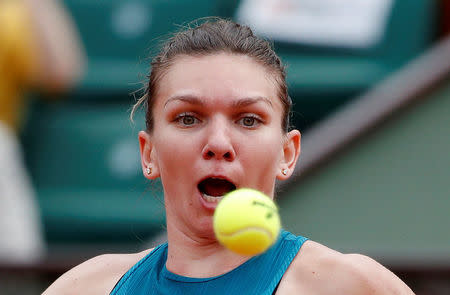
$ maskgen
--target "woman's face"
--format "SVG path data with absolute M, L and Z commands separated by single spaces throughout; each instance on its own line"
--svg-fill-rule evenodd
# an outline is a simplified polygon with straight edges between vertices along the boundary
M 152 174 L 148 178 L 161 177 L 164 190 L 168 227 L 175 226 L 180 230 L 208 236 L 212 236 L 212 217 L 216 206 L 222 195 L 231 190 L 244 187 L 257 189 L 272 197 L 276 178 L 287 178 L 281 171 L 287 168 L 291 172 L 299 154 L 300 136 L 297 130 L 286 134 L 281 129 L 282 115 L 282 105 L 277 95 L 277 87 L 271 74 L 262 66 L 247 56 L 222 53 L 198 57 L 182 56 L 177 58 L 160 81 L 153 110 L 154 120 L 154 128 L 151 134 L 144 132 L 139 133 L 143 168 L 152 167 Z

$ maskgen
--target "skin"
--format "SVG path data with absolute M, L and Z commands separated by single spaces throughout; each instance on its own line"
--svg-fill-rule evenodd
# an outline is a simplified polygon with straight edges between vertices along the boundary
M 193 277 L 210 277 L 226 273 L 249 259 L 232 253 L 224 248 L 215 240 L 212 227 L 212 216 L 215 205 L 204 202 L 197 188 L 197 184 L 206 177 L 226 178 L 239 187 L 255 188 L 273 197 L 275 180 L 288 178 L 295 167 L 300 151 L 300 134 L 296 129 L 286 134 L 281 129 L 282 107 L 270 72 L 247 56 L 221 53 L 202 57 L 179 56 L 161 81 L 154 108 L 155 126 L 151 133 L 139 132 L 143 174 L 150 179 L 161 178 L 164 188 L 167 215 L 168 251 L 167 268 L 176 274 Z M 277 294 L 414 294 L 403 282 L 381 265 L 369 258 L 361 255 L 344 255 L 312 241 L 306 241 L 280 282 Z M 81 264 L 58 279 L 44 294 L 107 294 L 126 271 L 151 250 L 135 254 L 103 255 Z M 147 167 L 152 167 L 150 176 L 145 171 Z M 288 169 L 287 176 L 281 173 L 282 169 Z

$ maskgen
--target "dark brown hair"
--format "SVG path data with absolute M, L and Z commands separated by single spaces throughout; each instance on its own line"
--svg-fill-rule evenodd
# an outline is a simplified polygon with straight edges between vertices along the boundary
M 282 129 L 287 132 L 289 128 L 289 119 L 292 102 L 287 92 L 286 78 L 285 68 L 269 42 L 256 36 L 248 26 L 241 25 L 228 20 L 216 18 L 213 20 L 208 20 L 193 28 L 189 28 L 179 32 L 172 36 L 162 47 L 158 55 L 154 57 L 151 63 L 151 69 L 147 86 L 144 94 L 136 103 L 133 107 L 131 116 L 141 106 L 146 109 L 146 127 L 148 132 L 152 131 L 154 126 L 153 113 L 153 106 L 158 88 L 158 84 L 162 77 L 167 71 L 176 58 L 181 55 L 196 56 L 203 56 L 222 52 L 234 54 L 241 54 L 251 57 L 256 61 L 264 66 L 273 74 L 274 80 L 278 87 L 278 94 L 283 106 Z

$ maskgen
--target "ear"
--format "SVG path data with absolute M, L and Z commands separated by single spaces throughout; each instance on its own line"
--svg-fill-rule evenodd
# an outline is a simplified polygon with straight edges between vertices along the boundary
M 297 130 L 291 130 L 287 135 L 284 142 L 283 147 L 282 155 L 280 163 L 279 171 L 277 175 L 277 179 L 282 180 L 288 179 L 292 174 L 296 165 L 299 156 L 301 151 L 301 133 Z M 283 173 L 284 170 L 287 173 Z
M 160 175 L 158 164 L 156 160 L 156 152 L 153 146 L 153 142 L 152 142 L 150 134 L 145 131 L 140 131 L 138 134 L 140 148 L 141 162 L 142 169 L 144 176 L 148 179 L 157 179 Z M 147 168 L 151 168 L 151 174 L 147 173 Z

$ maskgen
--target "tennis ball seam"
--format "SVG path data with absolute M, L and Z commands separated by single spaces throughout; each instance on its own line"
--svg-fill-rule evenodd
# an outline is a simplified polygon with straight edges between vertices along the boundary
M 220 232 L 219 233 L 220 236 L 229 238 L 240 234 L 247 231 L 254 230 L 267 234 L 272 241 L 273 237 L 273 234 L 268 230 L 264 228 L 260 227 L 256 227 L 252 226 L 253 227 L 247 227 L 239 229 L 236 231 L 230 233 Z

